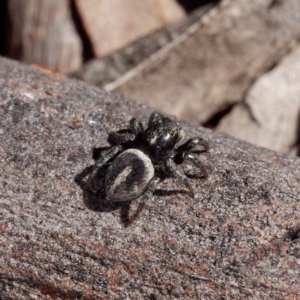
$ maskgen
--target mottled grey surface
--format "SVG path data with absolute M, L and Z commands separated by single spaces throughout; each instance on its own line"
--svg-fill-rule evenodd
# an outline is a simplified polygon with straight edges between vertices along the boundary
M 192 183 L 196 191 L 196 197 L 191 199 L 184 188 L 171 179 L 161 183 L 154 199 L 149 202 L 140 219 L 131 227 L 125 228 L 122 222 L 121 205 L 105 206 L 102 199 L 91 193 L 83 192 L 75 182 L 75 177 L 93 164 L 92 153 L 94 147 L 108 146 L 106 132 L 124 127 L 133 115 L 146 122 L 151 109 L 115 94 L 109 94 L 83 83 L 58 76 L 50 76 L 33 69 L 5 59 L 0 59 L 0 162 L 1 166 L 0 215 L 0 299 L 281 299 L 298 299 L 300 291 L 300 224 L 299 219 L 300 199 L 300 159 L 259 148 L 208 130 L 182 123 L 188 136 L 201 135 L 210 142 L 211 151 L 200 156 L 210 172 L 207 180 L 193 176 Z M 131 204 L 131 210 L 135 209 L 137 201 Z M 189 172 L 189 165 L 184 165 L 185 170 Z

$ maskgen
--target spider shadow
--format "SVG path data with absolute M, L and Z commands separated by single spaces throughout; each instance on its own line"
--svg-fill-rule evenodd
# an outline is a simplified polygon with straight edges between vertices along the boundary
M 112 146 L 109 146 L 105 147 L 96 147 L 92 149 L 92 157 L 95 161 L 101 157 L 102 152 L 109 150 L 111 147 Z
M 188 152 L 199 155 L 200 154 L 206 153 L 208 152 L 203 149 L 193 149 Z
M 93 178 L 89 187 L 86 185 L 87 181 L 86 178 L 88 178 L 94 169 L 94 165 L 90 165 L 84 169 L 79 173 L 75 175 L 74 180 L 77 185 L 82 189 L 82 193 L 83 201 L 86 207 L 92 211 L 106 213 L 111 212 L 116 210 L 120 210 L 121 221 L 125 227 L 128 225 L 129 218 L 129 214 L 131 201 L 117 202 L 111 202 L 107 201 L 105 194 L 104 187 L 104 180 L 106 171 L 108 166 L 99 169 L 97 173 L 94 178 Z M 97 152 L 99 148 L 93 150 L 93 157 L 98 157 Z
M 120 210 L 120 217 L 122 224 L 126 227 L 128 226 L 129 222 L 130 209 L 132 201 L 127 201 L 121 202 L 111 202 L 107 201 L 105 194 L 104 187 L 104 181 L 105 173 L 107 168 L 100 168 L 95 177 L 91 183 L 91 189 L 87 189 L 85 178 L 89 176 L 94 169 L 94 165 L 90 165 L 82 171 L 75 176 L 74 180 L 77 185 L 82 189 L 82 194 L 84 205 L 90 210 L 95 211 L 93 212 L 108 213 L 116 210 Z M 183 190 L 174 190 L 156 189 L 153 196 L 159 196 L 161 197 L 181 194 L 182 195 L 189 195 L 189 191 Z M 137 198 L 133 201 L 139 201 Z
M 156 189 L 153 195 L 156 196 L 161 196 L 161 197 L 166 196 L 179 195 L 177 194 L 186 195 L 190 195 L 190 192 L 186 190 L 170 190 L 160 189 Z
M 117 210 L 118 210 L 120 211 L 120 215 L 121 221 L 126 228 L 127 226 L 129 221 L 129 217 L 130 207 L 131 201 L 121 202 L 112 202 L 112 203 L 107 201 L 105 195 L 100 194 L 89 191 L 83 191 L 83 201 L 86 207 L 91 210 L 96 212 L 107 213 Z

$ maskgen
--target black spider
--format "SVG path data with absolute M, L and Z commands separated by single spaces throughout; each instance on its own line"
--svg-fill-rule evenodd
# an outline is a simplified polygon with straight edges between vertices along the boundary
M 138 197 L 143 194 L 142 200 L 136 212 L 129 220 L 128 225 L 130 224 L 138 217 L 146 203 L 155 191 L 157 184 L 167 177 L 174 177 L 188 188 L 193 197 L 194 191 L 188 179 L 184 173 L 176 168 L 176 164 L 180 164 L 186 159 L 192 161 L 195 166 L 201 169 L 203 176 L 207 177 L 207 173 L 203 164 L 192 154 L 188 152 L 197 145 L 201 145 L 204 149 L 204 151 L 208 151 L 209 147 L 206 141 L 199 137 L 192 138 L 183 143 L 178 143 L 184 138 L 184 133 L 179 124 L 175 121 L 161 114 L 153 112 L 150 117 L 148 124 L 148 128 L 144 130 L 143 125 L 135 118 L 131 119 L 129 129 L 116 132 L 110 133 L 109 138 L 109 142 L 114 145 L 105 155 L 96 160 L 95 167 L 87 181 L 86 186 L 90 185 L 101 167 L 107 166 L 104 182 L 104 187 L 107 201 L 115 202 L 130 201 Z

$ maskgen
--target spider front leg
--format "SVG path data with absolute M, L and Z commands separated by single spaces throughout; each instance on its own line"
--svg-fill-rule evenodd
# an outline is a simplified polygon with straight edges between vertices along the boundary
M 203 139 L 200 137 L 194 137 L 196 138 L 191 138 L 183 144 L 176 147 L 175 148 L 176 151 L 179 152 L 187 152 L 194 148 L 195 146 L 199 146 L 198 145 L 203 147 L 205 152 L 206 152 L 209 150 L 209 146 L 207 142 Z
M 131 225 L 139 216 L 145 206 L 147 202 L 152 196 L 155 190 L 157 185 L 161 180 L 160 178 L 156 177 L 154 177 L 151 182 L 150 181 L 149 187 L 142 197 L 143 197 L 142 200 L 133 216 L 130 218 L 127 224 L 127 226 Z
M 193 197 L 194 195 L 194 190 L 192 186 L 190 185 L 188 177 L 183 173 L 178 170 L 175 163 L 172 159 L 168 159 L 165 163 L 166 167 L 170 174 L 174 177 L 180 182 L 184 184 L 189 190 L 191 193 Z
M 202 146 L 205 152 L 209 151 L 209 146 L 207 142 L 205 140 L 200 137 L 195 137 L 197 138 L 192 138 L 183 144 L 177 147 L 176 150 L 177 153 L 175 157 L 175 160 L 181 163 L 186 159 L 190 160 L 194 165 L 200 169 L 202 173 L 205 178 L 208 176 L 207 171 L 205 167 L 201 161 L 195 156 L 193 154 L 187 153 L 191 150 L 196 146 L 198 145 Z

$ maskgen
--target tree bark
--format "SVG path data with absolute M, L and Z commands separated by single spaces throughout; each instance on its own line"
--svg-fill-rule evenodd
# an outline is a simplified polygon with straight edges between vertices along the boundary
M 175 0 L 145 0 L 142 2 L 139 0 L 129 0 L 125 1 L 119 0 L 112 1 L 108 0 L 91 0 L 87 1 L 83 0 L 75 0 L 80 15 L 85 29 L 91 41 L 96 57 L 100 57 L 111 53 L 127 45 L 137 39 L 148 34 L 153 31 L 166 25 L 184 18 L 186 14 L 180 6 Z
M 69 0 L 61 0 L 57 1 L 49 0 L 8 0 L 8 10 L 11 22 L 11 35 L 7 52 L 8 56 L 27 63 L 34 63 L 53 70 L 65 73 L 76 71 L 81 66 L 82 60 L 82 43 L 77 33 L 72 19 Z

